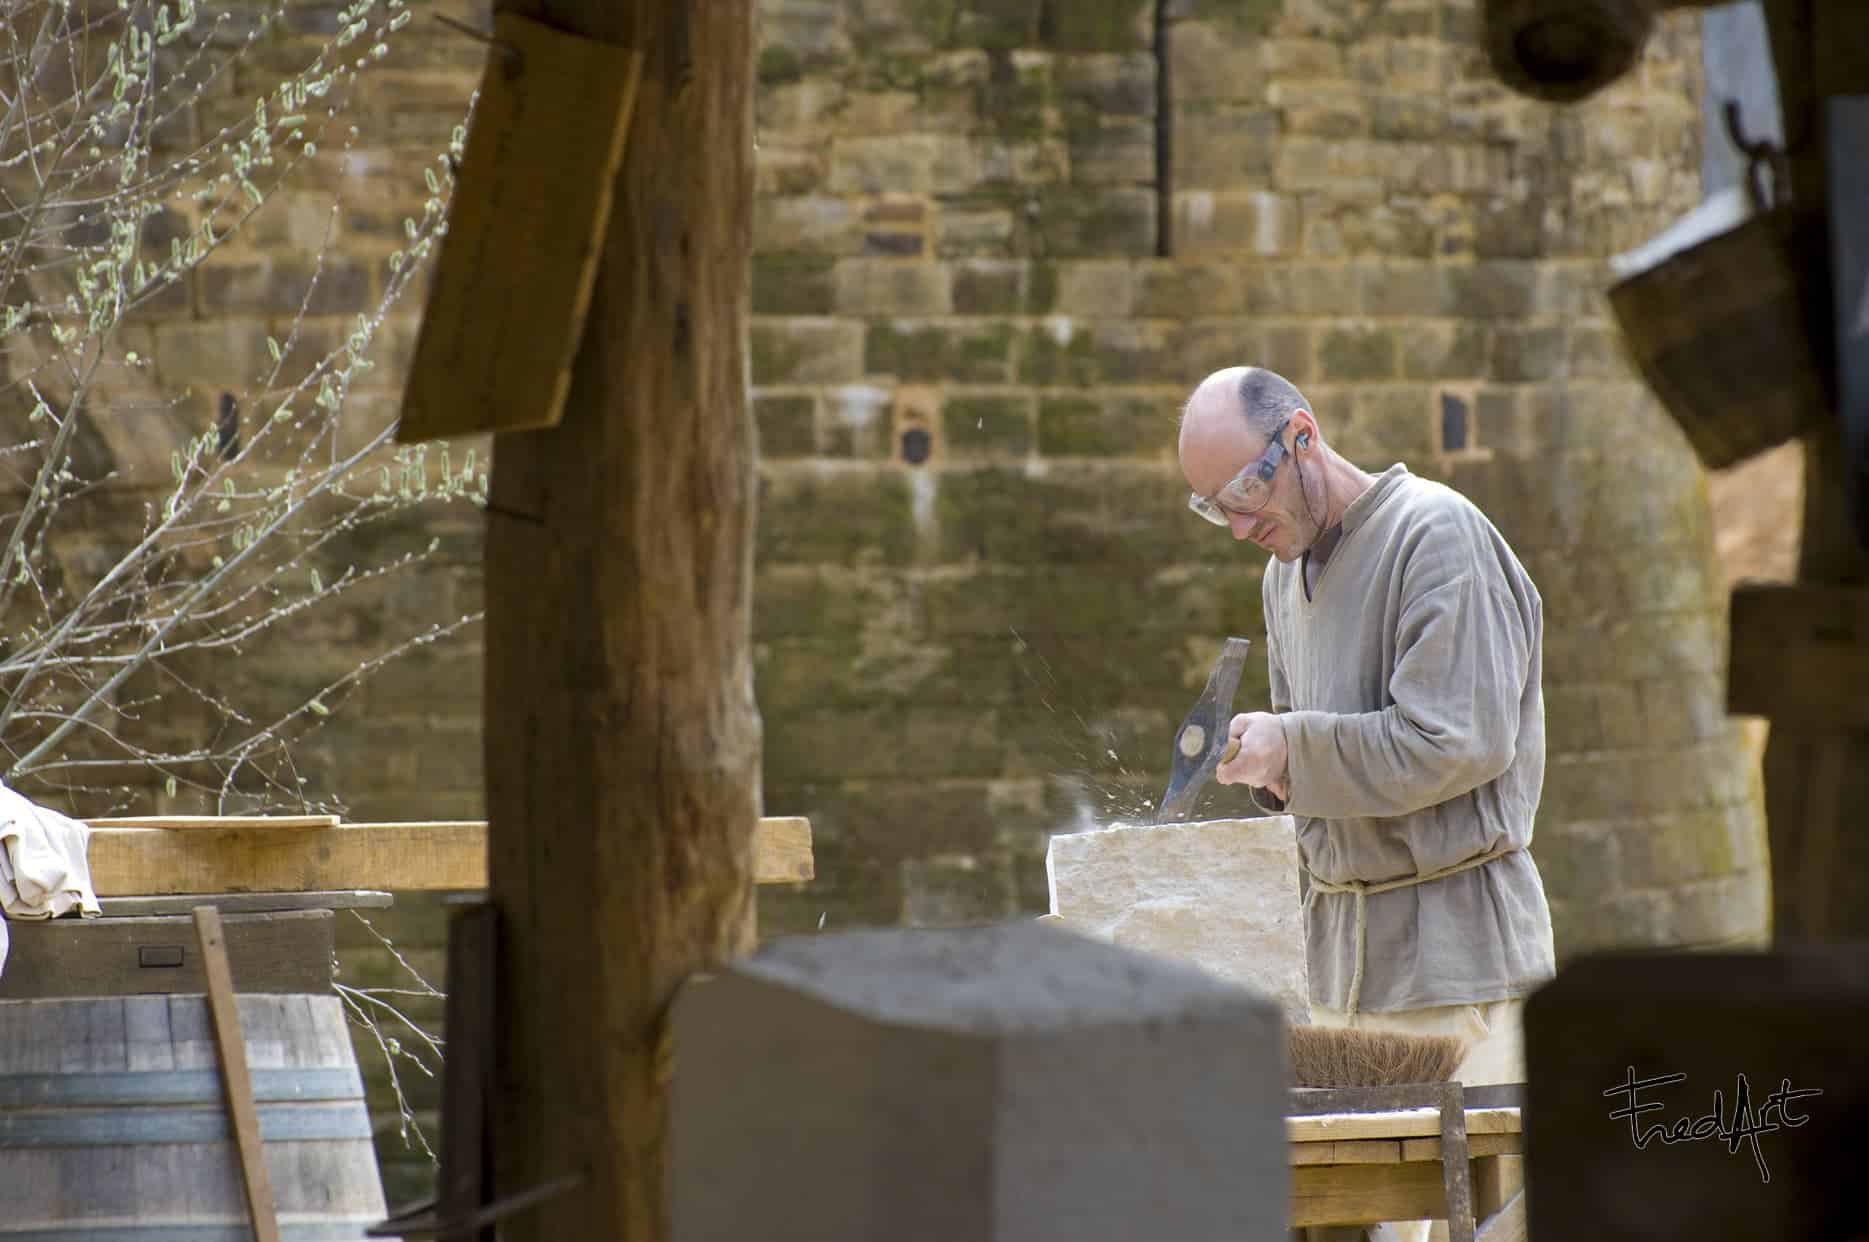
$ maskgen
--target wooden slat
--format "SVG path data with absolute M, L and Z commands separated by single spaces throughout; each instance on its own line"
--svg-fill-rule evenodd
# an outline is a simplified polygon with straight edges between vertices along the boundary
M 1291 1225 L 1295 1228 L 1445 1218 L 1446 1200 L 1439 1161 L 1410 1162 L 1296 1166 L 1292 1171 Z M 1499 1179 L 1488 1167 L 1510 1157 L 1483 1157 L 1468 1162 L 1473 1186 L 1484 1186 Z
M 1728 710 L 1736 714 L 1762 716 L 1792 723 L 1802 733 L 1845 732 L 1869 728 L 1869 696 L 1861 692 L 1869 682 L 1869 589 L 1822 586 L 1743 583 L 1733 589 L 1730 607 Z
M 1440 1115 L 1438 1109 L 1422 1108 L 1378 1113 L 1328 1114 L 1287 1118 L 1287 1137 L 1293 1143 L 1351 1139 L 1403 1139 L 1419 1137 L 1439 1137 Z M 1466 1109 L 1465 1118 L 1469 1137 L 1485 1134 L 1517 1134 L 1521 1128 L 1521 1111 L 1517 1108 Z
M 341 819 L 334 814 L 292 816 L 197 816 L 187 815 L 108 817 L 83 821 L 93 828 L 110 828 L 211 829 L 241 827 L 270 828 L 331 828 L 339 825 Z
M 1522 1151 L 1522 1134 L 1488 1133 L 1468 1136 L 1469 1155 L 1473 1157 L 1504 1155 L 1519 1155 Z M 1408 1161 L 1440 1161 L 1442 1144 L 1440 1138 L 1414 1138 L 1401 1140 L 1402 1159 Z
M 756 883 L 788 883 L 805 882 L 814 878 L 815 871 L 810 821 L 803 817 L 764 817 L 757 823 L 754 839 L 754 870 Z
M 1438 1218 L 1446 1209 L 1441 1166 L 1425 1162 L 1396 1164 L 1361 1164 L 1293 1167 L 1291 1226 L 1368 1223 Z
M 280 1234 L 237 1005 L 219 912 L 212 906 L 196 907 L 194 915 L 208 987 L 208 998 L 219 1054 L 220 1066 L 239 1154 L 255 1242 L 279 1242 Z
M 469 890 L 486 888 L 486 824 L 483 820 L 423 823 L 349 824 L 327 829 L 195 828 L 182 833 L 152 828 L 96 828 L 90 835 L 89 860 L 94 888 L 99 896 L 278 891 L 299 892 L 368 887 L 385 891 Z M 752 837 L 755 883 L 802 882 L 814 877 L 809 821 L 796 817 L 761 818 Z
M 560 421 L 594 285 L 642 63 L 641 53 L 566 33 L 508 11 L 494 14 L 495 40 L 483 78 L 417 343 L 396 438 L 402 444 L 443 436 L 552 427 Z
M 1337 1142 L 1307 1142 L 1291 1144 L 1290 1161 L 1293 1166 L 1306 1165 L 1380 1163 L 1400 1163 L 1403 1159 L 1403 1140 L 1348 1140 Z
M 103 916 L 113 918 L 189 915 L 196 905 L 212 904 L 226 916 L 238 914 L 357 909 L 388 909 L 394 904 L 393 895 L 386 891 L 345 890 L 316 892 L 183 894 L 99 898 Z

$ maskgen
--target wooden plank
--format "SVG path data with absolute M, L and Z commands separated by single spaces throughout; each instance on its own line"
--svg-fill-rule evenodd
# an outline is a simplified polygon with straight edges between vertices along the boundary
M 472 890 L 487 888 L 486 848 L 487 826 L 483 820 L 427 823 L 349 824 L 322 830 L 243 827 L 174 832 L 147 828 L 97 829 L 90 834 L 89 859 L 94 889 L 101 896 L 236 892 L 304 892 L 367 886 L 387 891 Z M 814 877 L 809 821 L 796 816 L 759 819 L 752 839 L 755 883 L 793 883 Z
M 1424 1219 L 1445 1219 L 1446 1199 L 1439 1160 L 1385 1163 L 1373 1162 L 1294 1166 L 1291 1226 L 1349 1225 Z M 1484 1157 L 1469 1161 L 1469 1173 L 1475 1188 L 1497 1188 L 1509 1180 L 1494 1167 L 1513 1157 Z M 1509 1226 L 1499 1227 L 1502 1211 L 1484 1194 L 1476 1200 L 1476 1211 L 1488 1212 L 1487 1228 L 1501 1227 L 1500 1237 L 1510 1237 Z M 1493 1234 L 1479 1233 L 1476 1238 L 1493 1238 Z M 1515 1193 L 1520 1183 L 1511 1183 Z
M 1728 710 L 1736 714 L 1762 716 L 1792 724 L 1802 733 L 1842 733 L 1869 729 L 1869 696 L 1861 692 L 1869 682 L 1869 589 L 1807 584 L 1792 585 L 1743 583 L 1734 588 L 1730 601 Z
M 279 1242 L 280 1235 L 263 1143 L 220 916 L 214 906 L 199 906 L 193 913 L 203 958 L 221 1071 L 233 1124 L 250 1214 L 256 1242 Z
M 1444 1218 L 1446 1209 L 1441 1165 L 1437 1162 L 1402 1162 L 1391 1164 L 1355 1164 L 1293 1167 L 1291 1222 L 1293 1227 Z
M 185 815 L 108 817 L 83 821 L 93 828 L 128 828 L 139 827 L 181 830 L 241 827 L 272 828 L 331 828 L 339 825 L 341 819 L 335 815 L 322 814 L 297 816 L 199 816 Z
M 1467 1136 L 1470 1157 L 1505 1155 L 1519 1155 L 1522 1151 L 1522 1136 L 1518 1134 L 1491 1133 Z M 1402 1159 L 1408 1161 L 1440 1161 L 1442 1143 L 1439 1138 L 1411 1138 L 1400 1141 Z
M 811 881 L 815 874 L 810 821 L 803 817 L 764 817 L 757 822 L 753 843 L 753 866 L 755 883 L 795 883 Z
M 494 16 L 496 42 L 487 62 L 411 367 L 396 439 L 401 443 L 484 432 L 549 428 L 560 422 L 595 282 L 641 68 L 641 54 L 595 39 L 568 34 L 512 12 Z
M 1340 1141 L 1292 1143 L 1290 1160 L 1293 1166 L 1304 1165 L 1370 1163 L 1400 1163 L 1403 1159 L 1403 1141 L 1391 1140 L 1348 1140 Z
M 337 891 L 270 893 L 226 893 L 104 897 L 98 901 L 105 918 L 174 915 L 188 916 L 196 905 L 212 904 L 225 916 L 238 914 L 350 909 L 387 909 L 393 905 L 393 895 L 386 891 L 343 890 Z
M 1346 1139 L 1402 1139 L 1418 1137 L 1439 1137 L 1440 1115 L 1438 1109 L 1422 1108 L 1379 1113 L 1331 1114 L 1286 1118 L 1288 1140 L 1294 1143 Z M 1521 1111 L 1517 1108 L 1466 1109 L 1465 1116 L 1469 1138 L 1476 1135 L 1519 1133 L 1521 1126 Z

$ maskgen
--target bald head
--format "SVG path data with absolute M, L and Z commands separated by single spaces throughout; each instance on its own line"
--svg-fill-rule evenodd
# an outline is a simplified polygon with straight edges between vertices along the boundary
M 1199 419 L 1244 418 L 1249 428 L 1262 437 L 1267 437 L 1297 410 L 1310 408 L 1300 391 L 1284 377 L 1264 368 L 1239 366 L 1216 371 L 1201 382 L 1190 397 L 1184 412 L 1183 430 L 1185 435 L 1187 423 Z
M 1261 368 L 1241 366 L 1222 369 L 1207 376 L 1196 388 L 1184 408 L 1179 440 L 1179 454 L 1184 470 L 1199 492 L 1202 481 L 1219 487 L 1228 463 L 1237 459 L 1234 470 L 1264 449 L 1277 429 L 1296 411 L 1310 409 L 1300 391 L 1280 374 Z

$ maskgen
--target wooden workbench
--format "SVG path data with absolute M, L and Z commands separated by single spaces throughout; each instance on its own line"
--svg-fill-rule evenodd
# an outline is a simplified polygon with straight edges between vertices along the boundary
M 1329 1114 L 1287 1118 L 1292 1168 L 1292 1225 L 1296 1227 L 1445 1218 L 1447 1213 L 1441 1160 L 1440 1113 L 1434 1108 L 1420 1108 L 1378 1113 Z M 1510 1236 L 1505 1211 L 1522 1185 L 1521 1111 L 1517 1108 L 1470 1108 L 1465 1111 L 1475 1218 L 1480 1237 Z

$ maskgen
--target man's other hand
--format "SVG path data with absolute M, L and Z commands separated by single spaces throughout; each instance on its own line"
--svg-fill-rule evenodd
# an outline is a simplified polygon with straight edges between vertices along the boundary
M 1244 784 L 1265 788 L 1282 801 L 1287 797 L 1288 752 L 1282 727 L 1276 715 L 1262 712 L 1236 714 L 1229 724 L 1229 739 L 1239 739 L 1240 749 L 1234 759 L 1216 768 L 1216 779 L 1223 784 Z

